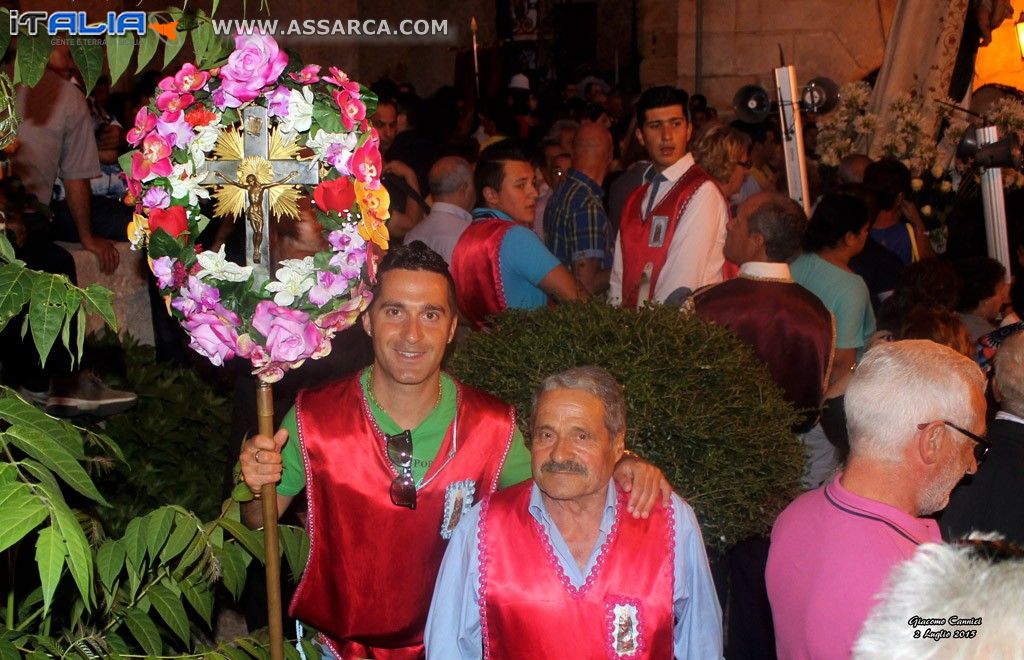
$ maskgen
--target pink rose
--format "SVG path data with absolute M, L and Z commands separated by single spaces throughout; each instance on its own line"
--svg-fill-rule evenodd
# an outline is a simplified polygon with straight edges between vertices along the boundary
M 257 304 L 252 323 L 253 327 L 266 338 L 266 346 L 271 361 L 275 363 L 295 363 L 311 357 L 318 349 L 321 343 L 320 334 L 316 326 L 309 321 L 309 314 L 298 310 L 293 310 L 265 300 Z
M 221 366 L 225 360 L 229 360 L 235 356 L 237 347 L 237 333 L 235 329 L 239 323 L 238 316 L 219 305 L 215 310 L 193 314 L 182 323 L 183 327 L 191 336 L 190 347 L 197 352 L 206 357 L 216 366 Z
M 235 37 L 236 50 L 229 56 L 228 63 L 220 69 L 220 75 L 224 92 L 243 103 L 250 101 L 258 97 L 262 88 L 277 80 L 287 65 L 288 59 L 285 53 L 281 51 L 273 38 L 265 35 L 239 35 Z

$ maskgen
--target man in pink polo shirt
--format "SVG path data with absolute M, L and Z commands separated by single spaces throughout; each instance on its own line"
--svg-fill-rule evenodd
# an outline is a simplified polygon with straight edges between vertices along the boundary
M 845 400 L 851 451 L 845 470 L 827 484 L 796 499 L 774 522 L 766 573 L 767 590 L 773 614 L 778 656 L 781 660 L 807 659 L 824 660 L 849 658 L 854 641 L 893 567 L 912 556 L 920 543 L 942 541 L 936 522 L 922 517 L 942 509 L 947 505 L 950 492 L 965 473 L 974 473 L 986 449 L 984 378 L 974 362 L 946 347 L 927 341 L 898 341 L 869 350 L 850 381 Z

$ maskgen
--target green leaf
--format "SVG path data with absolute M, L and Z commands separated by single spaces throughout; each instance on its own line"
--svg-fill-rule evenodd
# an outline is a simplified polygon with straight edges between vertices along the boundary
M 212 626 L 213 593 L 206 584 L 200 581 L 198 583 L 190 579 L 177 582 L 181 589 L 182 593 L 193 609 L 201 616 L 208 626 Z
M 122 540 L 125 548 L 127 560 L 137 569 L 141 568 L 145 559 L 145 554 L 147 546 L 146 539 L 146 527 L 148 522 L 148 518 L 133 518 L 128 525 Z
M 10 14 L 8 8 L 2 8 L 0 11 L 0 59 L 2 59 L 6 52 L 10 44 L 12 36 L 9 29 L 10 21 Z
M 17 469 L 13 464 L 7 463 L 0 463 L 0 485 L 5 485 L 13 482 L 17 479 L 18 471 Z M 0 442 L 2 442 L 2 436 L 0 436 Z
M 164 228 L 159 228 L 149 236 L 149 252 L 150 258 L 155 259 L 164 256 L 170 256 L 174 258 L 179 258 L 182 248 L 178 243 Z
M 38 462 L 30 459 L 25 459 L 20 461 L 20 465 L 43 485 L 48 498 L 61 497 L 61 487 L 51 471 Z
M 89 284 L 83 291 L 83 301 L 88 307 L 89 311 L 97 313 L 102 317 L 104 321 L 114 332 L 118 332 L 117 320 L 113 310 L 112 303 L 113 293 L 109 290 L 97 284 Z
M 145 33 L 142 37 L 139 44 L 136 73 L 142 72 L 143 70 L 153 57 L 156 52 L 159 42 L 158 35 L 155 30 L 147 29 Z
M 100 546 L 96 556 L 96 566 L 101 582 L 108 592 L 113 590 L 114 581 L 124 566 L 126 555 L 123 545 L 120 541 L 108 540 Z
M 198 533 L 198 531 L 193 521 L 190 517 L 180 514 L 176 516 L 176 525 L 167 542 L 160 554 L 160 562 L 167 562 L 176 557 L 185 550 Z
M 64 302 L 67 286 L 60 277 L 48 275 L 42 277 L 38 276 L 34 278 L 31 294 L 31 303 L 29 313 L 29 319 L 32 337 L 41 360 L 44 364 L 63 323 L 66 313 Z
M 236 109 L 231 108 L 227 108 L 222 112 L 220 124 L 226 126 L 234 125 L 239 122 L 239 115 Z
M 127 35 L 107 35 L 105 41 L 107 53 L 107 59 L 112 83 L 116 83 L 127 69 L 131 59 L 135 44 L 135 37 Z M 127 173 L 131 170 L 125 170 Z
M 7 236 L 5 232 L 0 232 L 0 259 L 1 259 L 7 262 L 14 262 L 16 259 L 14 248 Z
M 168 626 L 184 644 L 188 645 L 190 639 L 188 618 L 183 605 L 179 596 L 173 593 L 168 587 L 161 584 L 155 584 L 148 593 L 149 597 L 154 607 Z
M 162 650 L 162 644 L 158 629 L 150 617 L 138 609 L 134 608 L 127 611 L 124 621 L 129 630 L 146 652 L 151 655 L 159 655 Z
M 0 641 L 0 660 L 21 660 L 22 656 L 20 651 L 13 641 Z
M 264 545 L 262 533 L 255 530 L 250 529 L 238 521 L 224 518 L 218 521 L 218 524 L 241 544 L 251 555 L 262 561 L 264 560 Z
M 47 517 L 47 510 L 43 503 L 33 496 L 29 486 L 23 483 L 16 482 L 0 486 L 0 551 L 4 550 L 23 538 Z
M 218 552 L 221 562 L 221 572 L 223 583 L 237 601 L 245 585 L 247 564 L 244 560 L 244 552 L 236 543 L 226 543 Z
M 43 591 L 44 605 L 44 615 L 49 612 L 49 608 L 58 583 L 59 582 L 67 553 L 66 545 L 60 535 L 56 533 L 53 526 L 42 528 L 36 542 L 36 552 L 35 556 Z
M 37 460 L 53 472 L 76 491 L 96 502 L 106 505 L 106 501 L 97 489 L 91 478 L 73 454 L 56 439 L 41 432 L 36 427 L 18 424 L 7 429 L 7 435 L 11 438 L 11 442 L 29 456 Z
M 342 123 L 338 109 L 328 106 L 326 102 L 322 103 L 315 102 L 312 113 L 313 120 L 324 130 L 333 133 L 339 133 L 344 131 L 344 127 Z
M 138 153 L 138 150 L 132 150 L 118 156 L 118 165 L 124 173 L 129 174 L 132 172 L 132 160 L 135 153 Z
M 104 55 L 102 45 L 83 45 L 77 40 L 72 39 L 69 48 L 72 57 L 82 75 L 85 86 L 85 96 L 89 95 L 102 72 Z
M 301 575 L 305 566 L 307 558 L 302 552 L 303 544 L 303 539 L 306 535 L 305 531 L 299 528 L 287 526 L 281 526 L 279 529 L 279 536 L 289 568 L 293 576 L 297 580 Z
M 34 35 L 19 34 L 16 52 L 15 70 L 16 78 L 15 83 L 21 82 L 31 87 L 36 85 L 44 74 L 52 47 L 52 37 L 45 34 Z
M 77 429 L 67 423 L 50 417 L 32 405 L 27 403 L 15 395 L 13 391 L 3 387 L 0 391 L 0 419 L 4 419 L 13 425 L 29 427 L 57 441 L 78 460 L 84 460 L 85 456 L 82 439 Z
M 91 549 L 82 529 L 75 517 L 63 502 L 58 503 L 54 502 L 51 509 L 54 525 L 66 544 L 68 553 L 67 558 L 69 569 L 83 599 L 88 603 L 93 602 L 93 558 Z
M 75 354 L 76 360 L 80 363 L 83 354 L 87 323 L 86 313 L 86 309 L 84 305 L 79 305 L 76 315 L 76 350 Z
M 213 37 L 213 29 L 212 22 L 208 19 L 201 16 L 197 26 L 191 32 L 192 41 L 195 54 L 196 65 L 200 68 L 206 68 L 205 57 L 209 46 Z
M 148 553 L 150 557 L 153 561 L 157 561 L 159 551 L 167 541 L 174 521 L 174 510 L 169 507 L 163 507 L 147 515 L 148 522 L 146 526 L 146 538 Z
M 21 312 L 24 306 L 30 299 L 31 272 L 19 265 L 13 264 L 2 264 L 0 268 L 0 328 L 4 327 L 10 319 Z
M 187 40 L 187 33 L 178 32 L 175 39 L 171 40 L 166 40 L 164 43 L 165 50 L 164 61 L 164 68 L 167 68 L 184 46 Z

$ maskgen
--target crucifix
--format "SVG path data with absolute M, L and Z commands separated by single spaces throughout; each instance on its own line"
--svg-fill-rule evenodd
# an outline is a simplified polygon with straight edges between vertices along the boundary
M 276 186 L 314 185 L 319 182 L 318 162 L 314 160 L 271 159 L 267 108 L 251 105 L 242 111 L 242 149 L 240 159 L 206 160 L 207 173 L 201 185 L 236 187 L 244 195 L 242 206 L 246 220 L 246 262 L 266 280 L 270 277 L 269 219 L 271 210 L 270 191 Z M 283 660 L 283 634 L 281 613 L 280 564 L 277 520 L 278 516 L 274 484 L 265 484 L 261 491 L 264 531 L 266 584 L 272 660 Z M 257 388 L 257 415 L 259 432 L 269 437 L 273 435 L 273 397 L 270 383 L 260 381 Z
M 316 185 L 319 181 L 318 163 L 314 160 L 270 159 L 269 145 L 270 137 L 266 108 L 252 105 L 242 111 L 243 157 L 246 161 L 254 158 L 261 159 L 270 165 L 272 173 L 270 180 L 259 180 L 252 174 L 247 175 L 243 181 L 239 170 L 243 160 L 207 160 L 207 177 L 202 181 L 202 185 L 233 185 L 246 191 L 245 199 L 246 233 L 247 245 L 253 246 L 251 258 L 246 261 L 255 268 L 269 274 L 269 229 L 267 221 L 270 217 L 269 189 L 274 187 L 288 185 Z

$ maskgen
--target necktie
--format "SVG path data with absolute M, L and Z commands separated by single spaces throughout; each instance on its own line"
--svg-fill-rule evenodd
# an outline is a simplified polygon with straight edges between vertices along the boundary
M 666 182 L 668 180 L 661 174 L 656 174 L 651 180 L 651 186 L 646 211 L 642 219 L 645 220 L 650 217 L 654 207 L 660 185 L 662 182 Z

